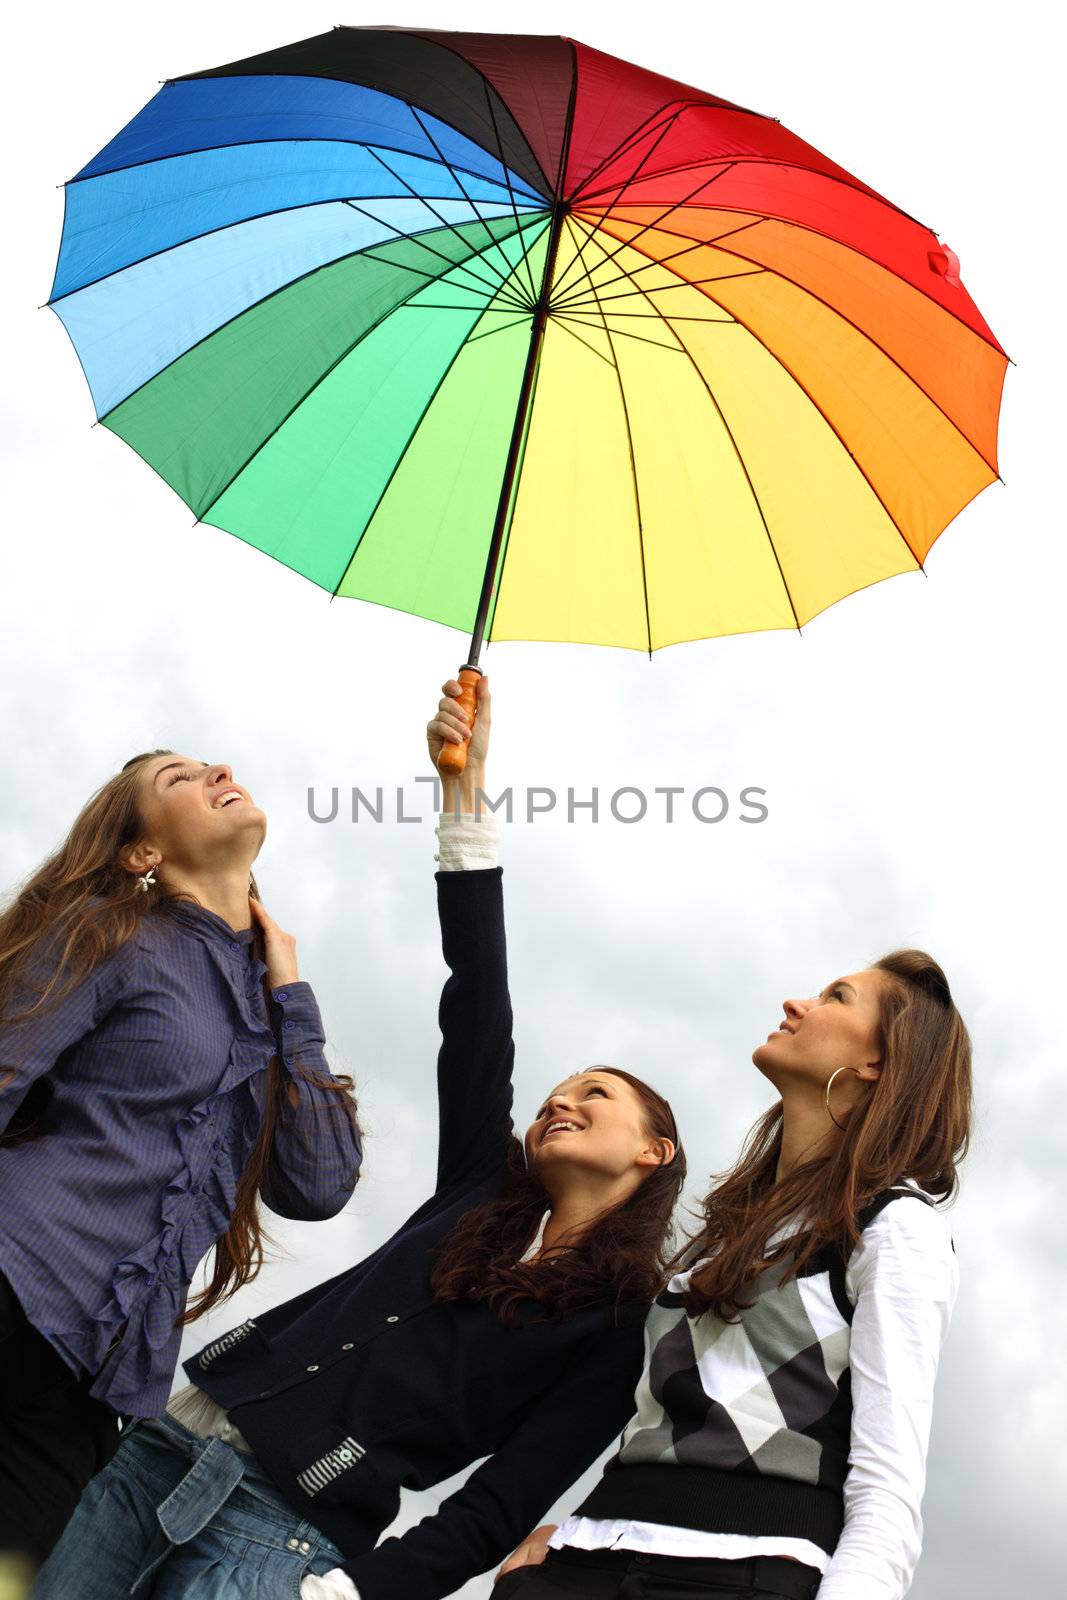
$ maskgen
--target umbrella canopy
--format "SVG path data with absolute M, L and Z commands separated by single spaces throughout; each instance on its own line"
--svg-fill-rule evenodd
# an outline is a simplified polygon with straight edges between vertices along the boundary
M 799 626 L 849 592 L 921 565 L 939 533 L 997 473 L 997 420 L 1007 357 L 960 281 L 957 260 L 930 230 L 772 119 L 563 38 L 344 28 L 169 83 L 70 183 L 52 304 L 74 341 L 102 423 L 133 446 L 196 513 L 340 596 L 359 597 L 475 632 L 471 662 L 484 638 L 584 641 L 645 650 L 712 635 Z

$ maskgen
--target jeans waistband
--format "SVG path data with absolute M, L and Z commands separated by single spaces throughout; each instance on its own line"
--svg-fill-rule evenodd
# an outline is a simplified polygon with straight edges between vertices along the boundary
M 785 1597 L 789 1600 L 812 1600 L 822 1578 L 817 1568 L 782 1557 L 772 1556 L 753 1556 L 740 1559 L 671 1556 L 614 1548 L 589 1551 L 567 1546 L 549 1552 L 548 1561 L 579 1569 L 609 1571 L 622 1574 L 635 1568 L 656 1575 L 721 1586 Z

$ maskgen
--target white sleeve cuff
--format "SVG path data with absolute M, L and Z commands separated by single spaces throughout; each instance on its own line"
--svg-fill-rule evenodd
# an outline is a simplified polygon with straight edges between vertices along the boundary
M 500 834 L 500 820 L 494 813 L 484 812 L 479 816 L 472 814 L 461 814 L 458 818 L 452 812 L 442 812 L 435 830 L 438 846 L 434 856 L 440 871 L 456 871 L 492 868 L 498 865 Z
M 308 1573 L 300 1582 L 300 1600 L 360 1600 L 359 1592 L 349 1575 L 339 1566 L 320 1576 Z

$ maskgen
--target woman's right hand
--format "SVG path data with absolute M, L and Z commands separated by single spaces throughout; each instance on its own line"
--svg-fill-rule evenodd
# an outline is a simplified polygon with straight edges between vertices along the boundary
M 548 1542 L 558 1525 L 554 1524 L 545 1524 L 533 1531 L 502 1565 L 494 1577 L 495 1582 L 510 1572 L 529 1565 L 539 1565 L 545 1561 L 548 1550 Z
M 461 744 L 470 728 L 467 714 L 457 702 L 462 688 L 457 680 L 452 679 L 443 684 L 443 694 L 434 717 L 427 725 L 427 742 L 431 761 L 438 772 L 441 752 L 446 743 Z M 488 677 L 483 675 L 475 684 L 476 708 L 473 730 L 467 750 L 467 771 L 480 780 L 483 776 L 488 751 L 491 715 L 491 699 L 488 686 Z

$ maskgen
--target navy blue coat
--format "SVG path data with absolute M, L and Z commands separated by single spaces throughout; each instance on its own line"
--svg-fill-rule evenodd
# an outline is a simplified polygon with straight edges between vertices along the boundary
M 531 1304 L 516 1326 L 506 1326 L 484 1303 L 434 1303 L 429 1282 L 433 1253 L 464 1212 L 501 1192 L 511 1138 L 513 1044 L 502 901 L 502 872 L 499 868 L 436 874 L 445 960 L 451 971 L 439 1003 L 442 1041 L 438 1064 L 440 1125 L 435 1192 L 382 1247 L 358 1264 L 221 1337 L 185 1364 L 190 1379 L 226 1409 L 271 1477 L 298 1510 L 337 1543 L 363 1600 L 438 1600 L 501 1560 L 620 1431 L 633 1412 L 633 1390 L 642 1370 L 645 1305 L 596 1306 L 562 1320 L 547 1319 Z M 432 1517 L 374 1548 L 399 1508 L 400 1488 L 426 1489 L 485 1457 L 489 1457 Z

